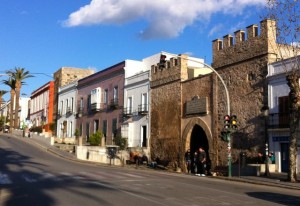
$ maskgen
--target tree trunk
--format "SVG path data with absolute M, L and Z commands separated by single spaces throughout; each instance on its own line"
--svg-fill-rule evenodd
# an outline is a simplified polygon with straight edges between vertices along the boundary
M 290 73 L 292 74 L 287 75 L 287 83 L 290 88 L 289 97 L 290 122 L 290 131 L 289 152 L 289 162 L 288 177 L 288 181 L 293 182 L 297 182 L 296 164 L 297 156 L 297 131 L 299 126 L 300 106 L 300 94 L 299 75 L 295 72 Z
M 20 96 L 21 84 L 20 82 L 16 82 L 16 89 L 15 87 L 16 95 L 16 101 L 15 99 L 16 103 L 15 111 L 14 124 L 14 128 L 17 129 L 19 128 L 19 102 Z
M 9 132 L 12 133 L 12 129 L 14 125 L 13 120 L 14 107 L 15 91 L 14 89 L 11 89 L 10 94 L 11 94 L 10 105 L 10 123 Z

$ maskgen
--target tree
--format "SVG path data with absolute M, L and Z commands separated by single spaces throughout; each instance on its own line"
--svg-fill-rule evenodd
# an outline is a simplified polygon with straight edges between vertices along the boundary
M 10 119 L 9 123 L 10 122 L 9 132 L 12 133 L 13 121 L 14 106 L 15 92 L 15 81 L 14 79 L 10 77 L 8 80 L 4 80 L 2 81 L 3 83 L 11 88 L 10 93 L 10 116 L 9 121 Z
M 14 122 L 14 127 L 15 129 L 18 128 L 19 122 L 18 123 L 19 119 L 18 114 L 19 107 L 20 93 L 22 85 L 26 84 L 24 83 L 26 82 L 22 81 L 28 78 L 33 77 L 33 75 L 30 75 L 28 70 L 26 72 L 24 68 L 15 68 L 14 70 L 10 70 L 6 71 L 7 75 L 8 75 L 15 80 L 15 88 L 16 100 L 16 104 L 15 109 L 16 107 Z
M 289 56 L 292 56 L 291 62 L 294 62 L 292 68 L 288 68 L 284 63 L 282 65 L 285 70 L 287 83 L 290 89 L 289 96 L 289 104 L 290 122 L 289 120 L 290 128 L 289 155 L 288 181 L 293 182 L 297 182 L 296 168 L 297 156 L 297 131 L 299 126 L 300 112 L 300 87 L 299 83 L 300 75 L 300 64 L 298 56 L 299 56 L 300 52 L 300 4 L 299 0 L 267 0 L 267 10 L 266 17 L 276 20 L 277 23 L 276 27 L 276 31 L 274 33 L 274 37 L 276 37 L 278 44 L 277 49 L 280 55 L 279 59 L 284 59 Z
M 2 104 L 2 97 L 8 92 L 4 90 L 0 90 L 0 107 Z

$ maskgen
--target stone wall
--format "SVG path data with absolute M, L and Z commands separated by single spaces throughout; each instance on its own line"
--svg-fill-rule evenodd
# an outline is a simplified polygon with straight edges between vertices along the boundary
M 181 101 L 181 86 L 180 81 L 181 79 L 182 67 L 186 68 L 186 60 L 178 58 L 178 59 L 173 58 L 170 62 L 166 62 L 165 68 L 160 68 L 157 66 L 153 66 L 151 72 L 151 80 L 150 84 L 151 88 L 151 136 L 150 140 L 151 154 L 151 158 L 154 159 L 158 157 L 163 160 L 167 160 L 173 162 L 178 161 L 179 154 L 181 142 L 181 118 L 182 114 L 181 109 L 182 102 Z

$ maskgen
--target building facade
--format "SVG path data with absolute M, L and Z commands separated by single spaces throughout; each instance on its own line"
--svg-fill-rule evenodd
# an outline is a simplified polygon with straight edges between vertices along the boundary
M 275 154 L 275 161 L 276 171 L 281 172 L 288 172 L 289 164 L 289 140 L 290 136 L 289 113 L 289 99 L 288 97 L 290 90 L 289 86 L 287 85 L 286 74 L 293 68 L 299 64 L 300 56 L 296 58 L 292 58 L 272 63 L 268 67 L 268 86 L 269 100 L 268 133 L 269 152 Z M 300 124 L 298 130 L 298 147 L 297 170 L 299 173 L 300 169 Z
M 58 91 L 59 87 L 61 87 L 75 81 L 95 73 L 95 71 L 91 69 L 86 69 L 71 67 L 62 67 L 54 73 L 54 79 L 55 83 L 54 92 L 54 104 L 53 117 L 56 121 L 57 119 L 57 117 L 56 117 L 58 110 Z
M 75 81 L 71 83 L 61 87 L 59 87 L 58 94 L 58 105 L 57 120 L 56 133 L 58 138 L 75 138 L 76 121 L 77 95 L 77 81 Z
M 78 81 L 77 110 L 77 115 L 76 128 L 78 128 L 80 134 L 85 142 L 89 142 L 90 135 L 100 130 L 103 134 L 104 138 L 102 141 L 106 144 L 113 144 L 113 140 L 115 136 L 120 134 L 122 119 L 122 112 L 124 97 L 125 65 L 126 67 L 125 61 L 123 61 L 99 72 L 81 79 Z
M 135 73 L 125 71 L 124 102 L 123 116 L 122 133 L 122 137 L 127 138 L 128 147 L 131 148 L 138 147 L 142 147 L 144 152 L 149 156 L 150 142 L 150 78 L 150 74 L 151 66 L 159 62 L 162 52 L 143 59 L 142 61 L 137 62 L 137 65 L 131 65 L 134 67 L 129 71 L 134 71 Z
M 45 132 L 52 132 L 50 129 L 50 124 L 54 123 L 53 122 L 53 118 L 54 96 L 54 81 L 50 81 L 42 86 L 36 90 L 32 92 L 30 99 L 30 105 L 29 118 L 31 125 L 35 127 L 42 126 L 45 130 Z

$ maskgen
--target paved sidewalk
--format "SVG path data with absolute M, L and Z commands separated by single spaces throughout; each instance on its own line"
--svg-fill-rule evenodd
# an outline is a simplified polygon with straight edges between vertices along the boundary
M 298 182 L 296 183 L 291 183 L 286 181 L 287 177 L 287 173 L 271 173 L 271 177 L 259 176 L 239 176 L 241 177 L 236 176 L 230 177 L 218 176 L 212 177 L 214 176 L 209 176 L 207 177 L 213 178 L 217 178 L 230 181 L 235 181 L 255 184 L 260 185 L 264 185 L 280 187 L 300 190 L 300 175 L 297 176 Z M 31 134 L 31 138 L 26 137 L 22 137 L 22 131 L 13 131 L 13 134 L 4 134 L 6 135 L 13 136 L 23 141 L 29 142 L 38 146 L 41 148 L 45 149 L 47 151 L 66 159 L 73 161 L 79 162 L 83 162 L 87 164 L 101 164 L 99 163 L 94 163 L 89 161 L 85 161 L 77 159 L 74 153 L 70 153 L 66 151 L 61 150 L 53 145 L 50 145 L 50 138 L 46 138 L 42 136 L 32 135 Z M 135 168 L 137 167 L 127 166 L 130 167 Z M 150 169 L 148 170 L 152 170 L 154 169 Z

